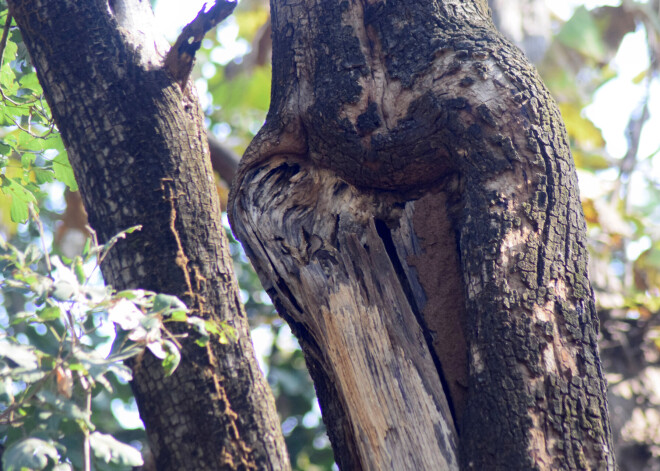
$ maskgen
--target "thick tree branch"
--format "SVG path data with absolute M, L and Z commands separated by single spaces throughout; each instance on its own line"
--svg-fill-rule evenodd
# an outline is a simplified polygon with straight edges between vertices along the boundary
M 240 158 L 233 150 L 218 140 L 211 132 L 207 131 L 207 136 L 210 153 L 211 163 L 214 171 L 218 172 L 219 176 L 230 186 L 235 176 L 239 164 Z

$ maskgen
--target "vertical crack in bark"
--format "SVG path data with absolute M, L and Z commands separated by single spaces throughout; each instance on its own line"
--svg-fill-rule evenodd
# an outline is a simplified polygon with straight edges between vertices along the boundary
M 542 230 L 542 236 L 541 240 L 545 242 L 543 250 L 538 250 L 537 265 L 537 283 L 539 287 L 545 287 L 546 260 L 548 256 L 550 236 L 550 231 L 554 228 L 551 223 L 556 204 L 556 199 L 555 192 L 546 190 L 545 193 L 546 202 L 545 215 L 545 219 Z M 544 146 L 541 146 L 541 154 L 545 163 L 545 176 L 547 180 L 547 184 L 546 188 L 553 189 L 557 188 L 557 183 L 555 179 L 556 170 L 554 166 L 554 162 L 548 154 Z M 541 140 L 537 133 L 534 133 L 539 141 Z M 567 238 L 570 234 L 570 231 L 566 230 Z M 570 262 L 567 257 L 564 262 Z
M 418 305 L 406 273 L 403 267 L 395 246 L 390 229 L 384 221 L 380 219 L 374 219 L 376 230 L 385 248 L 387 255 L 393 266 L 400 284 L 405 294 L 411 309 L 422 331 L 426 345 L 433 361 L 443 388 L 457 433 L 460 433 L 459 425 L 456 419 L 456 413 L 453 402 L 451 392 L 440 361 L 434 347 L 431 333 Z
M 290 164 L 283 159 L 257 168 L 247 174 L 251 182 L 246 193 L 238 193 L 233 208 L 245 208 L 245 212 L 236 212 L 233 227 L 238 237 L 247 244 L 260 278 L 264 279 L 275 304 L 300 340 L 310 367 L 338 461 L 343 469 L 404 469 L 412 465 L 419 469 L 457 469 L 455 426 L 433 358 L 413 309 L 410 288 L 403 285 L 395 270 L 402 270 L 401 262 L 386 252 L 394 250 L 392 236 L 383 221 L 374 221 L 373 215 L 381 205 L 371 194 L 365 194 L 325 170 L 301 164 L 294 178 L 287 178 Z

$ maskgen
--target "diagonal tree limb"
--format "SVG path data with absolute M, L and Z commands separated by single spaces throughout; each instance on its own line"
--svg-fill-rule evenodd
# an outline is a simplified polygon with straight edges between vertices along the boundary
M 176 81 L 184 88 L 194 64 L 195 53 L 199 48 L 204 35 L 214 27 L 228 17 L 233 11 L 237 4 L 235 1 L 217 0 L 215 4 L 207 11 L 205 11 L 206 3 L 202 8 L 194 20 L 185 27 L 168 53 L 165 59 L 164 66 Z

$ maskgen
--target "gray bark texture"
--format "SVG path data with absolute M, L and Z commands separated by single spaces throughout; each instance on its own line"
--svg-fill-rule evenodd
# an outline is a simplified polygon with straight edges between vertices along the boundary
M 238 332 L 238 340 L 222 346 L 215 338 L 203 349 L 194 344 L 194 335 L 183 342 L 182 363 L 171 377 L 165 377 L 160 362 L 148 353 L 133 364 L 134 378 L 132 384 L 158 470 L 207 469 L 273 470 L 290 469 L 271 392 L 258 367 L 249 336 L 247 320 L 238 296 L 211 168 L 202 117 L 191 83 L 178 84 L 161 65 L 170 46 L 152 32 L 150 4 L 145 0 L 45 0 L 26 2 L 9 0 L 10 10 L 19 26 L 74 168 L 90 223 L 102 242 L 123 229 L 140 224 L 144 228 L 118 244 L 110 253 L 102 268 L 105 281 L 116 289 L 141 288 L 177 295 L 191 307 L 194 315 L 229 323 Z
M 269 116 L 241 162 L 229 202 L 231 224 L 277 308 L 299 339 L 317 391 L 337 462 L 343 470 L 495 469 L 500 470 L 614 469 L 604 381 L 597 350 L 598 323 L 587 271 L 585 226 L 569 144 L 557 106 L 532 66 L 493 26 L 486 0 L 417 2 L 397 0 L 363 2 L 306 0 L 271 2 L 273 38 L 273 91 Z

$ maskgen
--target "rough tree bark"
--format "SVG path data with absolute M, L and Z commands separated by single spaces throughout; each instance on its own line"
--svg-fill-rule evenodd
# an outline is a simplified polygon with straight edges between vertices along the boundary
M 191 339 L 183 343 L 182 362 L 172 377 L 165 377 L 158 361 L 148 353 L 133 365 L 134 375 L 133 387 L 158 470 L 289 469 L 289 465 L 271 393 L 257 365 L 249 336 L 247 321 L 238 297 L 211 169 L 201 113 L 191 83 L 177 83 L 161 65 L 169 47 L 151 28 L 152 13 L 147 0 L 45 0 L 28 2 L 9 0 L 10 11 L 19 26 L 69 154 L 91 223 L 102 242 L 125 228 L 139 224 L 144 227 L 112 250 L 102 268 L 105 280 L 117 289 L 142 288 L 177 295 L 186 301 L 196 315 L 230 323 L 238 332 L 238 340 L 223 346 L 214 340 L 205 348 L 197 347 Z
M 342 469 L 614 469 L 604 383 L 597 350 L 597 318 L 586 268 L 585 227 L 573 164 L 562 120 L 552 98 L 522 54 L 496 32 L 491 22 L 486 0 L 415 2 L 396 0 L 363 2 L 306 0 L 271 2 L 273 37 L 273 94 L 266 123 L 243 156 L 228 206 L 233 227 L 278 309 L 300 340 L 317 391 L 337 461 Z

